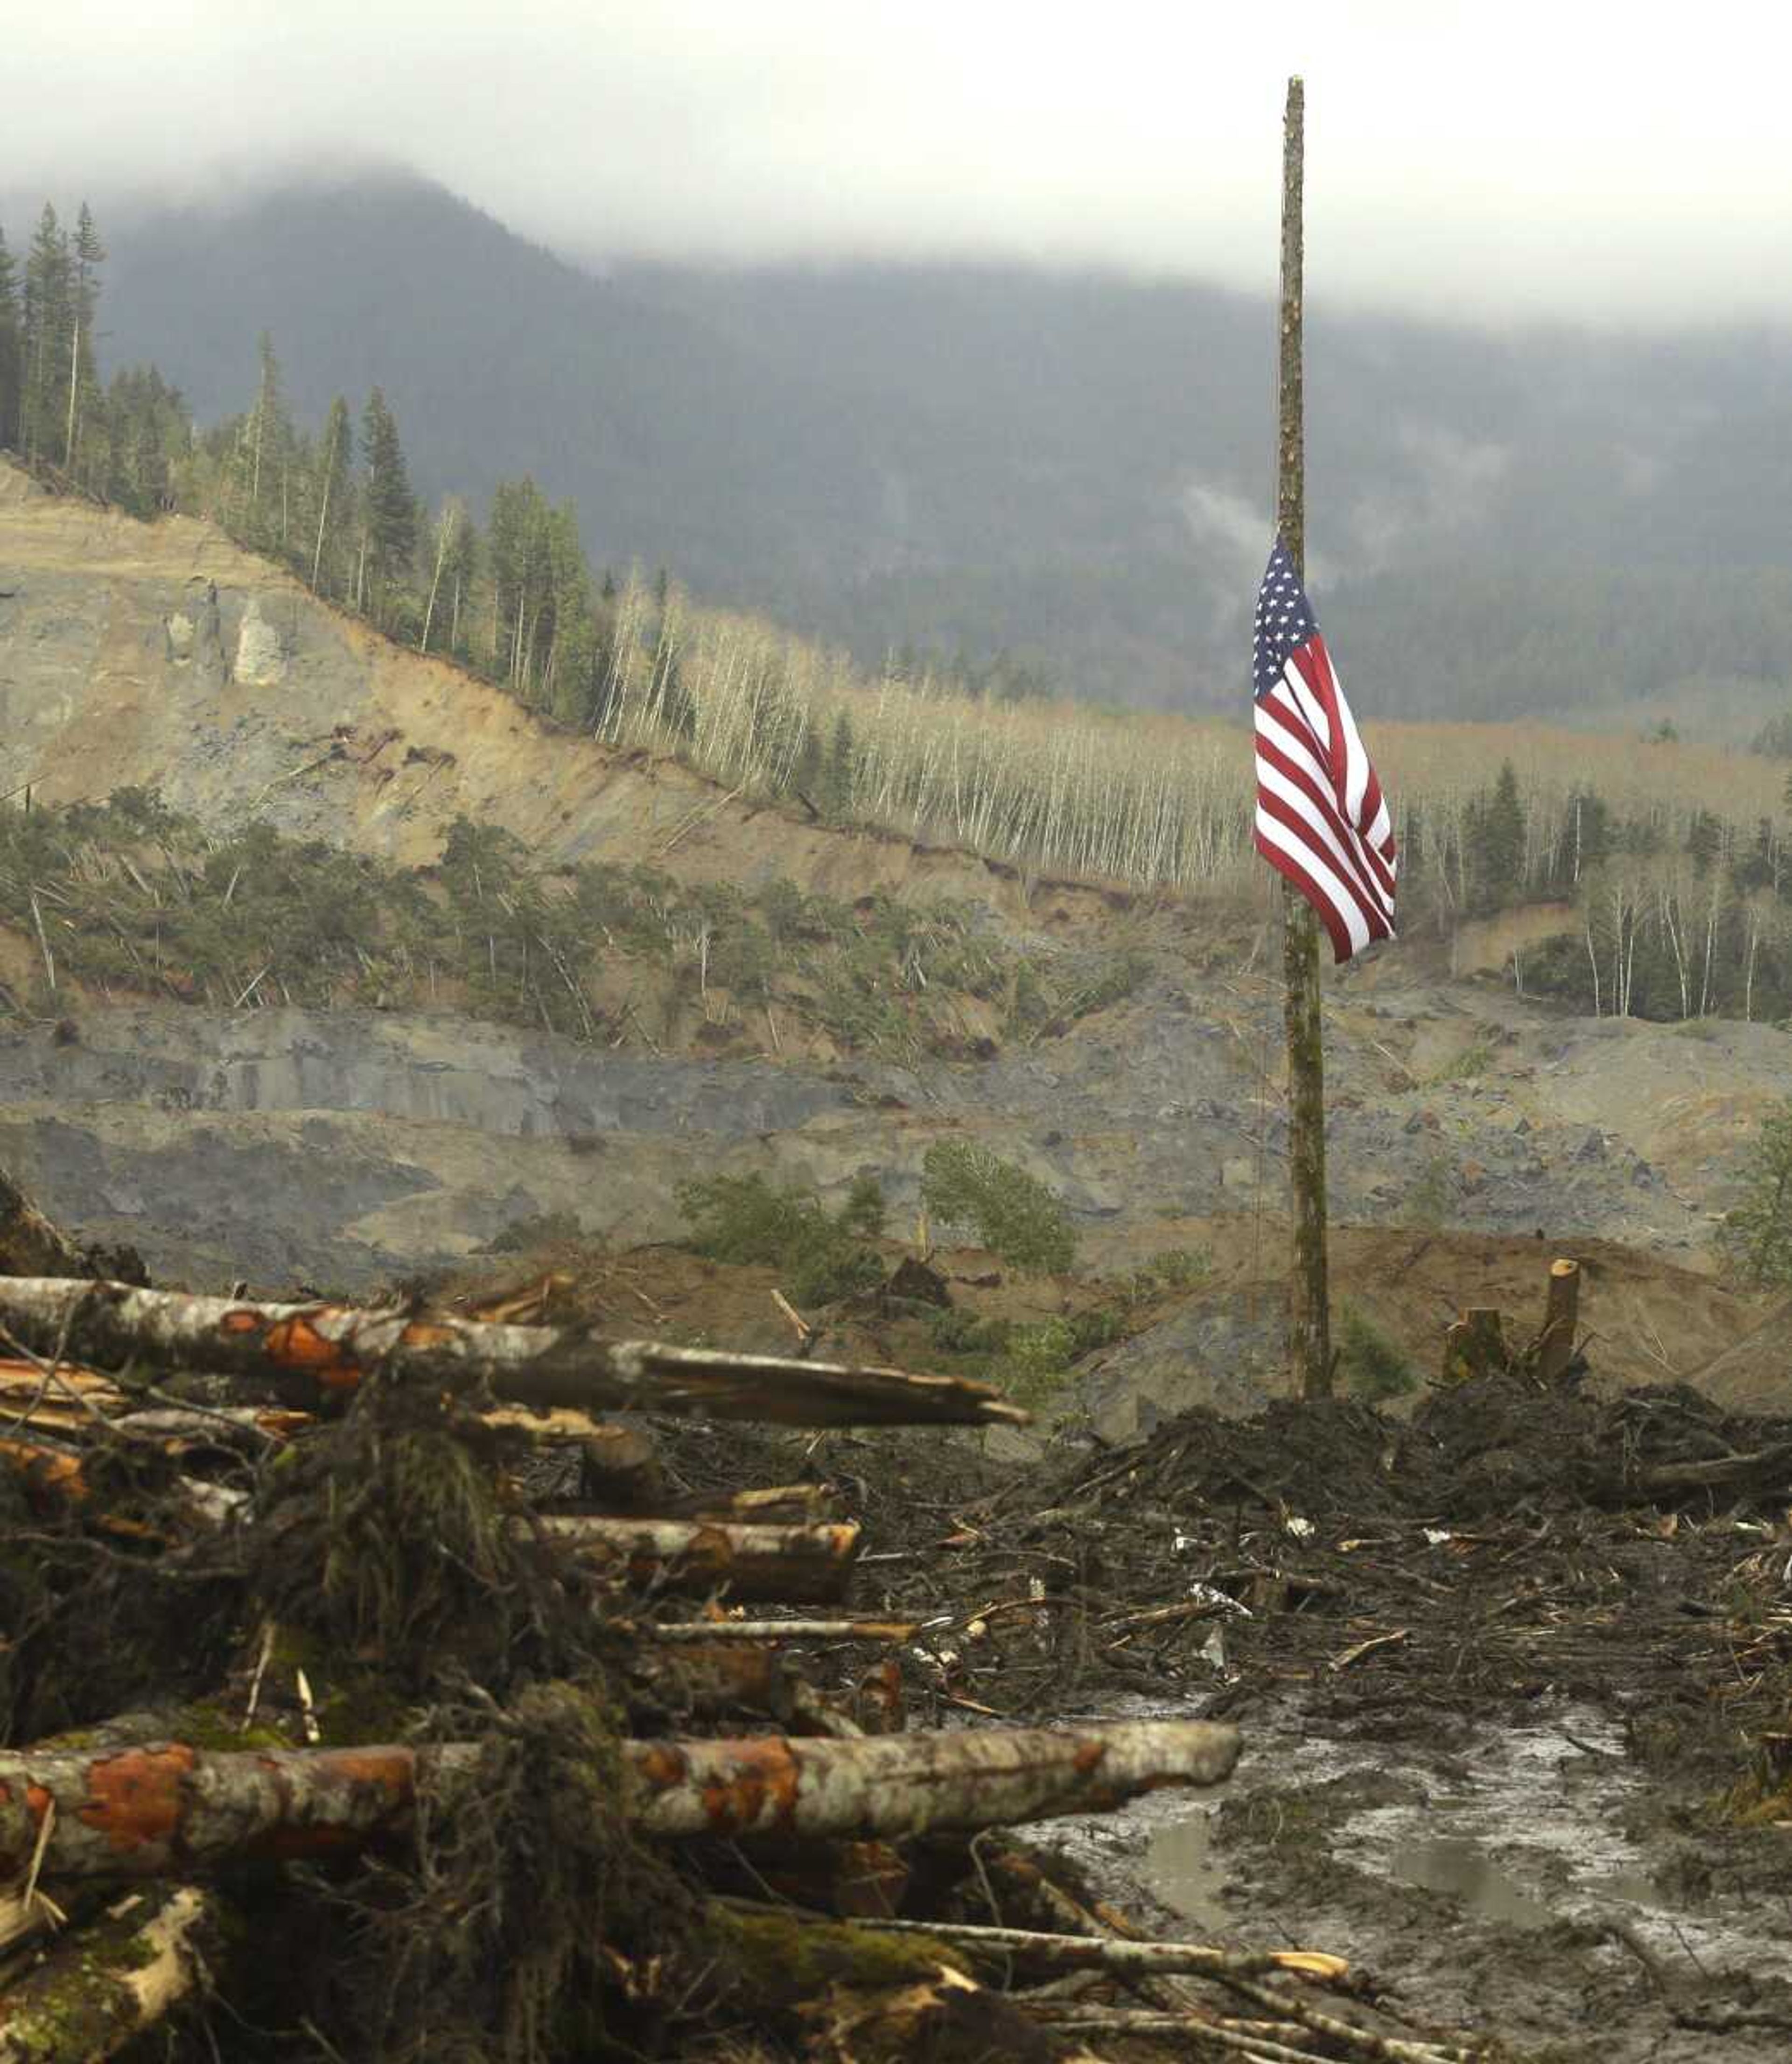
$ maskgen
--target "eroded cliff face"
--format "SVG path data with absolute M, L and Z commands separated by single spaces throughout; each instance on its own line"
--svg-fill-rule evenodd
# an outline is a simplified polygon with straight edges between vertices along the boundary
M 48 494 L 0 459 L 0 793 L 30 783 L 44 803 L 100 799 L 123 785 L 155 786 L 171 806 L 211 823 L 262 818 L 279 829 L 417 865 L 434 861 L 457 815 L 501 824 L 551 860 L 652 861 L 675 836 L 681 875 L 754 884 L 785 876 L 806 888 L 849 898 L 876 889 L 985 899 L 1019 915 L 1026 901 L 1013 870 L 896 836 L 834 832 L 754 805 L 671 761 L 619 753 L 535 718 L 509 696 L 443 662 L 401 648 L 322 604 L 283 570 L 239 549 L 209 524 L 176 516 L 151 524 Z M 1069 916 L 1104 910 L 1101 896 L 1065 884 L 1054 893 Z

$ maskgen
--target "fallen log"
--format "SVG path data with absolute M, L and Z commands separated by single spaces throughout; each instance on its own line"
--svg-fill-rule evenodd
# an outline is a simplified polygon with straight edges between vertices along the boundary
M 1279 1989 L 1262 1981 L 1283 1974 L 1298 1975 L 1317 1984 L 1336 1983 L 1348 1973 L 1346 1961 L 1324 1953 L 1299 1950 L 1232 1952 L 1197 1945 L 1034 1934 L 1024 1930 L 959 1924 L 927 1924 L 937 1939 L 1004 1965 L 1016 1961 L 1057 1971 L 1097 1969 L 1119 1975 L 1190 1974 L 1210 1977 L 1273 2017 L 1287 2017 L 1355 2055 L 1380 2060 L 1380 2064 L 1472 2064 L 1471 2052 L 1456 2045 L 1410 2041 L 1370 2030 L 1319 2008 L 1299 1989 Z M 846 1925 L 907 1932 L 921 1924 L 866 1919 Z
M 966 1379 L 603 1338 L 582 1328 L 494 1324 L 324 1304 L 265 1304 L 140 1289 L 116 1283 L 22 1277 L 0 1279 L 0 1327 L 39 1354 L 61 1348 L 87 1363 L 115 1367 L 132 1361 L 275 1384 L 304 1409 L 351 1394 L 372 1371 L 456 1393 L 479 1390 L 524 1404 L 759 1421 L 798 1425 L 1025 1423 L 1028 1416 L 988 1386 Z
M 0 2064 L 91 2064 L 115 2054 L 203 1984 L 221 1933 L 218 1913 L 208 1894 L 190 1885 L 132 1892 L 99 1921 L 66 1936 L 45 1961 L 0 1996 Z
M 1305 1951 L 1231 1951 L 1206 1945 L 1076 1934 L 1057 1934 L 984 1925 L 869 1920 L 852 1924 L 906 1932 L 921 1928 L 967 1953 L 1001 1960 L 1017 1960 L 1053 1971 L 1096 1969 L 1118 1975 L 1202 1975 L 1252 1978 L 1290 1972 L 1327 1981 L 1344 1974 L 1347 1967 L 1340 1959 Z
M 663 1836 L 772 1833 L 885 1836 L 1010 1824 L 1053 1816 L 1106 1810 L 1139 1793 L 1166 1786 L 1216 1784 L 1230 1773 L 1239 1749 L 1237 1730 L 1207 1723 L 1146 1721 L 1076 1728 L 967 1730 L 950 1734 L 895 1734 L 848 1741 L 687 1741 L 630 1744 L 628 1756 L 642 1793 L 638 1820 L 644 1832 Z
M 843 1502 L 838 1492 L 827 1484 L 807 1483 L 723 1492 L 694 1493 L 668 1502 L 658 1509 L 670 1517 L 775 1522 L 816 1522 L 838 1512 Z
M 1792 1485 L 1792 1441 L 1776 1442 L 1758 1450 L 1701 1461 L 1660 1464 L 1636 1469 L 1622 1480 L 1622 1493 L 1654 1498 L 1680 1497 L 1702 1492 L 1776 1492 Z
M 622 1631 L 646 1640 L 672 1644 L 721 1640 L 758 1643 L 782 1640 L 861 1641 L 891 1645 L 907 1645 L 921 1632 L 921 1623 L 840 1619 L 785 1619 L 618 1623 Z
M 837 1741 L 760 1738 L 624 1742 L 632 1785 L 624 1810 L 642 1834 L 666 1838 L 763 1834 L 892 1838 L 924 1832 L 967 1830 L 1109 1808 L 1142 1792 L 1167 1786 L 1216 1784 L 1229 1775 L 1239 1751 L 1237 1730 L 1208 1723 L 1145 1721 L 1058 1730 L 995 1729 Z M 54 1809 L 40 1866 L 46 1882 L 66 1877 L 169 1876 L 221 1864 L 345 1853 L 405 1828 L 421 1772 L 467 1768 L 481 1753 L 477 1744 L 215 1752 L 177 1742 L 88 1752 L 14 1753 L 0 1756 L 0 1879 L 22 1876 L 38 1849 L 45 1813 Z
M 579 1516 L 542 1518 L 530 1522 L 585 1561 L 627 1576 L 630 1582 L 683 1593 L 722 1590 L 737 1600 L 839 1602 L 848 1592 L 860 1542 L 857 1525 L 789 1526 Z

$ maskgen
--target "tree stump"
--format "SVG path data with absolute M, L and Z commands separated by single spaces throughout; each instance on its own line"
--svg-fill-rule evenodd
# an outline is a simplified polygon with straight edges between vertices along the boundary
M 1448 1384 L 1460 1383 L 1476 1377 L 1505 1373 L 1511 1364 L 1500 1313 L 1496 1308 L 1469 1308 L 1445 1334 L 1441 1380 Z
M 1554 1382 L 1566 1371 L 1575 1350 L 1581 1272 L 1578 1262 L 1563 1257 L 1552 1262 L 1550 1271 L 1544 1320 L 1536 1348 L 1536 1373 L 1540 1382 Z

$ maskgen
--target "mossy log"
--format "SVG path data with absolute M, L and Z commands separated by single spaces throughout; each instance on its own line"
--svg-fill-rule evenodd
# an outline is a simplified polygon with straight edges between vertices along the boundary
M 0 1326 L 39 1354 L 65 1351 L 103 1368 L 138 1365 L 195 1370 L 273 1385 L 304 1409 L 352 1394 L 371 1371 L 457 1393 L 484 1392 L 519 1403 L 813 1425 L 1024 1423 L 1028 1416 L 987 1385 L 959 1378 L 603 1338 L 582 1328 L 493 1324 L 325 1304 L 262 1304 L 51 1278 L 0 1278 Z
M 1239 1748 L 1237 1730 L 1207 1723 L 1147 1721 L 1062 1729 L 994 1729 L 836 1740 L 795 1740 L 784 1737 L 623 1742 L 631 1784 L 622 1811 L 640 1833 L 660 1837 L 779 1836 L 877 1838 L 1012 1824 L 1051 1816 L 1108 1810 L 1139 1793 L 1166 1786 L 1217 1784 L 1230 1774 Z M 31 1864 L 46 1812 L 55 1808 L 41 1865 L 46 1882 L 65 1877 L 171 1876 L 217 1863 L 344 1853 L 405 1827 L 422 1772 L 467 1768 L 481 1753 L 477 1744 L 215 1753 L 178 1742 L 83 1752 L 0 1756 L 0 1879 L 18 1877 Z
M 860 1530 L 851 1523 L 795 1526 L 581 1516 L 545 1518 L 532 1522 L 586 1562 L 625 1574 L 637 1584 L 654 1582 L 673 1592 L 706 1594 L 719 1590 L 735 1600 L 839 1602 L 847 1595 L 860 1546 Z
M 936 1977 L 943 1968 L 968 1974 L 969 1967 L 963 1953 L 921 1932 L 896 1935 L 802 1916 L 787 1909 L 716 1901 L 705 1910 L 705 1928 L 727 1961 L 730 1994 L 741 2006 L 759 2012 L 775 2012 L 815 1998 L 836 1985 L 867 1988 L 898 1986 Z
M 0 2064 L 95 2064 L 118 2053 L 200 1987 L 223 1930 L 211 1896 L 190 1885 L 135 1891 L 102 1919 L 67 1936 L 42 1964 L 0 1996 Z

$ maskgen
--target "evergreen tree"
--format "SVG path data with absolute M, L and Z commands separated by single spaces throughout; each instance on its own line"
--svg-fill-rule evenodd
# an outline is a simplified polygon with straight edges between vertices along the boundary
M 26 256 L 22 304 L 23 364 L 21 444 L 28 461 L 50 458 L 61 449 L 57 433 L 65 414 L 74 320 L 72 264 L 68 244 L 51 204 L 46 203 Z
M 1476 831 L 1476 869 L 1484 908 L 1495 911 L 1519 899 L 1524 885 L 1525 834 L 1524 816 L 1514 768 L 1509 760 L 1504 762 L 1490 800 L 1481 810 Z
M 85 200 L 79 208 L 70 260 L 70 357 L 62 465 L 71 475 L 76 475 L 79 435 L 83 416 L 97 404 L 99 389 L 93 349 L 99 290 L 99 268 L 107 256 Z
M 824 815 L 837 821 L 847 820 L 852 813 L 856 770 L 856 749 L 850 716 L 844 707 L 836 716 L 820 784 L 822 792 L 819 800 Z
M 348 404 L 340 395 L 332 400 L 315 456 L 313 498 L 318 513 L 312 554 L 310 583 L 313 592 L 340 594 L 340 585 L 333 578 L 342 540 L 352 534 L 353 514 L 352 435 Z
M 15 262 L 0 232 L 0 449 L 17 450 L 19 447 L 21 389 L 23 363 L 22 337 Z
M 380 387 L 371 391 L 364 410 L 361 429 L 364 480 L 360 553 L 356 587 L 356 604 L 381 625 L 390 622 L 397 595 L 412 573 L 417 549 L 417 509 L 409 484 L 397 425 Z
M 263 331 L 258 342 L 260 366 L 257 393 L 243 445 L 244 534 L 252 542 L 287 550 L 292 518 L 292 463 L 295 441 L 293 427 L 284 402 L 281 371 L 269 333 Z

